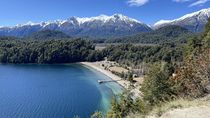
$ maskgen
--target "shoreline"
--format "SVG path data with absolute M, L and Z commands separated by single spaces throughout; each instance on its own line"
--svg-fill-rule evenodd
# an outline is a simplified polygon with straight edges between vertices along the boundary
M 81 62 L 79 63 L 85 66 L 87 66 L 91 68 L 96 70 L 97 71 L 98 71 L 112 79 L 112 80 L 121 86 L 126 89 L 129 89 L 130 82 L 129 82 L 114 74 L 109 71 L 108 71 L 104 69 L 100 66 L 100 62 Z

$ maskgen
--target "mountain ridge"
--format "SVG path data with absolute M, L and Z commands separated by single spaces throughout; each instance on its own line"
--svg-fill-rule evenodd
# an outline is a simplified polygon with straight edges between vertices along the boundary
M 160 28 L 164 26 L 172 25 L 176 25 L 181 26 L 188 29 L 189 30 L 195 32 L 200 32 L 204 31 L 205 24 L 207 23 L 208 19 L 210 16 L 210 8 L 205 8 L 207 9 L 202 9 L 198 11 L 191 13 L 185 15 L 179 18 L 172 20 L 161 20 L 157 22 L 153 25 L 153 28 L 156 29 Z
M 69 18 L 65 20 L 58 20 L 50 22 L 33 23 L 31 22 L 24 24 L 17 25 L 12 27 L 1 27 L 0 30 L 0 35 L 13 36 L 17 36 L 21 37 L 22 36 L 26 36 L 38 31 L 45 30 L 52 30 L 61 31 L 71 36 L 76 36 L 83 37 L 87 36 L 90 37 L 94 36 L 96 37 L 117 36 L 121 36 L 130 34 L 134 34 L 140 32 L 148 32 L 152 30 L 150 27 L 143 23 L 137 20 L 128 17 L 121 14 L 115 14 L 111 16 L 103 15 L 102 15 L 95 17 L 86 18 L 74 17 Z
M 100 20 L 105 22 L 109 20 L 114 20 L 112 19 L 116 18 L 126 21 L 126 20 L 133 21 L 139 23 L 144 24 L 144 23 L 140 21 L 129 17 L 118 13 L 116 14 L 114 14 L 110 16 L 102 14 L 98 16 L 92 17 L 81 17 L 73 16 L 69 18 L 68 18 L 65 20 L 60 20 L 48 21 L 44 22 L 44 21 L 36 23 L 31 21 L 28 22 L 24 24 L 18 24 L 14 26 L 0 26 L 0 28 L 10 28 L 21 27 L 31 25 L 31 26 L 36 25 L 46 26 L 47 25 L 52 23 L 56 23 L 61 25 L 66 22 L 70 21 L 71 22 L 75 20 L 77 20 L 79 24 L 81 24 L 95 20 Z

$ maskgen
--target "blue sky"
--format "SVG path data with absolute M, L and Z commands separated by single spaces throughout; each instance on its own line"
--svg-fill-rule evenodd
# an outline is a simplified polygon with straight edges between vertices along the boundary
M 197 11 L 201 9 L 210 7 L 210 0 L 0 0 L 0 26 L 12 26 L 18 24 L 27 23 L 28 21 L 37 22 L 52 20 L 62 19 L 66 19 L 72 16 L 86 17 L 95 16 L 102 15 L 100 14 L 111 15 L 116 13 L 120 13 L 146 23 L 148 24 L 152 24 L 162 19 L 174 19 L 191 12 Z

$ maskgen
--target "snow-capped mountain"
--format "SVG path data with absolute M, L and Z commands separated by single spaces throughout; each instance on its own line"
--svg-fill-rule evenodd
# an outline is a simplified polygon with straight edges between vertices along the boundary
M 173 20 L 161 20 L 154 24 L 154 29 L 157 29 L 165 26 L 172 25 L 176 25 L 186 28 L 191 31 L 196 32 L 200 32 L 204 31 L 205 24 L 207 23 L 208 19 L 210 16 L 210 8 L 206 9 L 203 9 L 199 11 L 189 14 L 183 16 L 183 17 Z
M 54 30 L 61 31 L 71 36 L 78 36 L 99 37 L 103 37 L 120 36 L 138 33 L 141 32 L 146 32 L 151 31 L 151 28 L 145 24 L 141 22 L 123 15 L 119 14 L 115 14 L 111 16 L 101 15 L 97 17 L 83 18 L 76 17 L 72 17 L 66 20 L 59 20 L 50 22 L 46 22 L 36 23 L 29 22 L 25 24 L 17 25 L 13 27 L 0 27 L 0 35 L 12 36 L 16 36 L 20 37 L 29 35 L 32 33 L 43 30 Z

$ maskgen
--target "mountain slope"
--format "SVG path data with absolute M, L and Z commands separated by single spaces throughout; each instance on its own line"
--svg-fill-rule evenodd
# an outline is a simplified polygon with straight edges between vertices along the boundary
M 142 33 L 134 35 L 123 37 L 110 39 L 106 41 L 108 42 L 111 43 L 149 43 L 154 44 L 167 43 L 172 42 L 185 43 L 187 38 L 188 37 L 192 35 L 193 35 L 193 33 L 186 29 L 179 26 L 175 26 L 171 25 L 173 26 L 167 26 L 163 27 L 151 32 L 147 33 Z
M 207 23 L 208 19 L 210 16 L 210 8 L 206 9 L 203 9 L 199 11 L 189 14 L 183 16 L 183 17 L 173 20 L 164 20 L 158 21 L 158 22 L 154 24 L 154 28 L 156 29 L 166 26 L 172 25 L 176 25 L 186 28 L 191 31 L 194 32 L 200 32 L 204 31 L 205 24 Z
M 64 33 L 60 31 L 46 30 L 42 30 L 44 31 L 40 31 L 33 33 L 30 35 L 24 38 L 27 39 L 40 40 L 44 40 L 59 39 L 63 39 L 70 38 L 70 36 L 69 36 Z
M 105 37 L 120 36 L 142 32 L 146 32 L 151 31 L 151 28 L 145 24 L 140 22 L 136 20 L 120 14 L 115 14 L 111 16 L 102 15 L 97 17 L 86 18 L 72 17 L 66 20 L 59 20 L 52 22 L 33 23 L 29 23 L 21 25 L 18 25 L 14 27 L 1 27 L 0 30 L 0 35 L 12 36 L 16 36 L 21 37 L 26 36 L 38 31 L 45 30 L 52 30 L 61 31 L 71 36 L 86 37 Z

